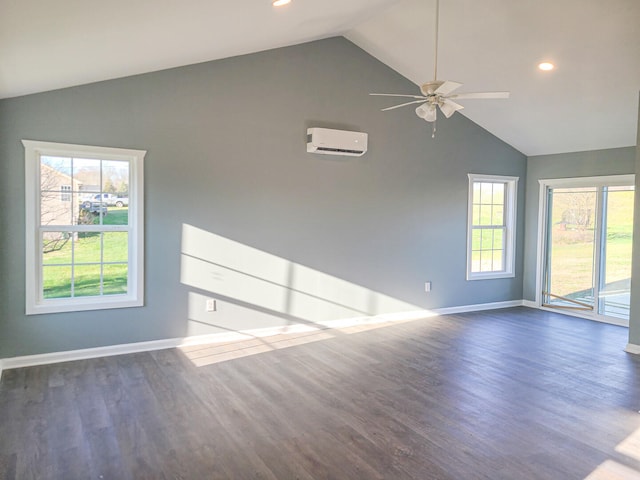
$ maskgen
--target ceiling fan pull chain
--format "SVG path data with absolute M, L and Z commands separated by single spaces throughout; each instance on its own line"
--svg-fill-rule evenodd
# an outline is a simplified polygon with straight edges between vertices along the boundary
M 436 123 L 434 120 L 433 124 L 432 133 L 432 138 L 435 138 L 436 130 Z

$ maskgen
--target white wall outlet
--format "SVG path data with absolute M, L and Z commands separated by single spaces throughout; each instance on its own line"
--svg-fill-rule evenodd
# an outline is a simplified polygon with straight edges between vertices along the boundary
M 216 311 L 216 302 L 214 299 L 208 298 L 206 301 L 206 311 L 208 312 L 212 312 Z
M 425 292 L 429 292 L 431 291 L 432 283 L 431 281 L 426 281 L 425 284 L 424 289 L 425 287 Z

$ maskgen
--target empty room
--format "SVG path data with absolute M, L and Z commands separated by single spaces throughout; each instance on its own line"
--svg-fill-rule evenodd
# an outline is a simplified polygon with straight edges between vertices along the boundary
M 634 195 L 640 163 L 640 4 L 637 0 L 537 2 L 449 0 L 250 0 L 239 2 L 60 2 L 0 1 L 0 479 L 442 479 L 640 479 L 640 200 Z

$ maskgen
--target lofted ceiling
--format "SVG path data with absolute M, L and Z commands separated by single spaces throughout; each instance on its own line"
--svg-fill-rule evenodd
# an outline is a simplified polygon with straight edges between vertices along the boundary
M 435 0 L 293 0 L 290 5 L 275 9 L 269 0 L 245 0 L 233 2 L 194 0 L 111 0 L 107 2 L 28 0 L 0 0 L 0 99 L 271 49 L 341 34 L 418 85 L 433 79 Z M 622 147 L 636 145 L 640 80 L 640 0 L 441 0 L 438 79 L 462 82 L 461 92 L 508 90 L 512 94 L 509 100 L 465 100 L 461 113 L 528 156 L 533 155 Z M 556 63 L 557 69 L 546 73 L 536 69 L 541 60 Z M 380 114 L 415 116 L 414 109 L 409 107 Z M 383 108 L 393 104 L 392 99 L 371 96 L 371 101 Z

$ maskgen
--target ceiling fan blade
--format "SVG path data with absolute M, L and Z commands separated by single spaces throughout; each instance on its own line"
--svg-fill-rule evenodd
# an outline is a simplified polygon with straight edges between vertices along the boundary
M 446 118 L 450 118 L 456 110 L 460 110 L 464 108 L 463 106 L 452 101 L 448 99 L 444 99 L 440 105 L 440 109 Z
M 369 93 L 369 95 L 376 96 L 380 96 L 401 97 L 412 98 L 421 99 L 426 99 L 427 97 L 419 95 L 415 95 L 397 94 L 376 93 L 375 93 Z
M 416 108 L 416 114 L 421 118 L 428 122 L 436 122 L 437 112 L 435 105 L 431 104 L 423 104 Z
M 448 98 L 455 99 L 506 99 L 510 97 L 510 92 L 479 92 L 477 93 L 466 93 L 456 94 L 448 96 Z
M 462 84 L 457 82 L 449 81 L 445 81 L 441 86 L 436 89 L 434 93 L 440 95 L 447 95 L 463 85 Z
M 418 103 L 423 103 L 427 100 L 425 99 L 419 99 L 421 100 L 416 100 L 393 106 L 382 109 L 381 111 L 387 111 L 391 110 L 405 106 Z

